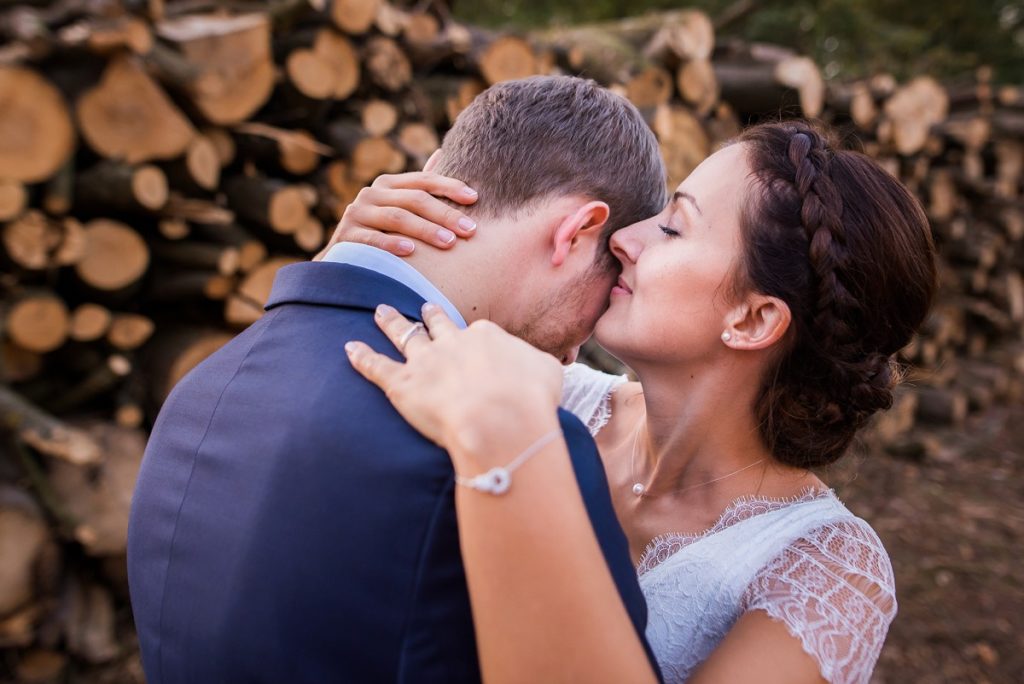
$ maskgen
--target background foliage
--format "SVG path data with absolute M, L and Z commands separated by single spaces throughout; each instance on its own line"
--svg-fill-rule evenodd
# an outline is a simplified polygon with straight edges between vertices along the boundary
M 553 24 L 575 24 L 608 20 L 647 12 L 689 6 L 703 9 L 719 20 L 736 10 L 741 15 L 717 31 L 719 36 L 738 36 L 748 40 L 787 45 L 814 58 L 822 65 L 827 78 L 849 79 L 884 71 L 902 79 L 925 73 L 941 77 L 961 76 L 984 64 L 994 68 L 997 82 L 1024 82 L 1024 3 L 1020 0 L 942 0 L 933 3 L 905 0 L 631 0 L 480 0 L 452 0 L 453 9 L 462 22 L 525 29 Z

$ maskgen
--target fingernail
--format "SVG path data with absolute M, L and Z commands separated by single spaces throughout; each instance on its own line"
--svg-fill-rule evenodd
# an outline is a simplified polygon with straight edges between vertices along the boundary
M 403 239 L 399 241 L 398 246 L 399 250 L 405 253 L 409 253 L 413 252 L 415 248 L 415 244 L 411 241 Z
M 451 244 L 456 239 L 456 235 L 452 232 L 447 229 L 443 228 L 437 231 L 437 237 L 445 244 Z
M 467 217 L 461 217 L 458 222 L 459 227 L 467 231 L 474 231 L 477 226 L 476 222 L 471 219 Z
M 422 312 L 425 314 L 429 314 L 434 312 L 438 310 L 438 306 L 430 302 L 426 302 L 422 307 Z
M 474 198 L 478 196 L 478 192 L 472 188 L 468 187 L 463 187 L 463 193 L 468 197 Z
M 344 345 L 345 351 L 350 355 L 354 353 L 357 348 L 355 342 L 350 341 Z
M 380 304 L 376 309 L 375 315 L 379 318 L 383 318 L 384 316 L 393 312 L 394 310 L 393 308 L 385 304 Z

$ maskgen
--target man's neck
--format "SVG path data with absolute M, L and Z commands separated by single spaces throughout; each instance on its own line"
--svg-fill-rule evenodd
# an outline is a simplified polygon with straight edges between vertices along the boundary
M 507 266 L 504 259 L 486 258 L 482 245 L 473 245 L 476 236 L 469 241 L 461 241 L 451 249 L 444 251 L 425 245 L 418 245 L 416 251 L 404 260 L 418 271 L 445 295 L 468 323 L 485 318 L 501 323 L 501 307 L 496 299 L 504 288 L 504 270 Z

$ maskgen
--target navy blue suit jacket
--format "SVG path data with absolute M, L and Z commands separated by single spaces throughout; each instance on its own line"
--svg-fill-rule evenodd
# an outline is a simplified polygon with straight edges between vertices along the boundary
M 480 681 L 471 614 L 458 542 L 451 463 L 446 453 L 423 438 L 397 414 L 381 392 L 354 372 L 343 351 L 343 343 L 356 338 L 396 359 L 399 355 L 373 322 L 373 309 L 383 301 L 418 321 L 422 298 L 398 282 L 357 266 L 309 261 L 280 270 L 264 317 L 198 366 L 177 385 L 162 408 L 148 444 L 133 503 L 129 532 L 128 563 L 131 598 L 149 684 L 351 682 L 459 683 Z M 584 500 L 617 586 L 642 639 L 647 611 L 608 492 L 604 471 L 587 429 L 564 410 L 560 417 Z

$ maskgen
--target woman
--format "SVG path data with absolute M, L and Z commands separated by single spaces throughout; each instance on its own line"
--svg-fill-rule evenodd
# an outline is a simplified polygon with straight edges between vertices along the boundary
M 402 366 L 355 342 L 345 345 L 354 367 L 385 390 L 396 407 L 415 427 L 450 452 L 458 479 L 456 506 L 484 676 L 487 681 L 651 681 L 655 680 L 614 589 L 573 483 L 565 445 L 557 436 L 554 409 L 561 401 L 590 425 L 605 463 L 615 507 L 634 556 L 649 609 L 648 639 L 668 682 L 867 682 L 897 607 L 888 556 L 869 524 L 850 513 L 811 470 L 837 461 L 872 414 L 889 407 L 896 376 L 895 357 L 924 319 L 936 284 L 933 248 L 925 215 L 909 192 L 865 155 L 836 149 L 825 135 L 804 122 L 757 126 L 703 162 L 682 184 L 663 213 L 615 233 L 610 245 L 623 270 L 595 333 L 600 344 L 637 372 L 639 384 L 573 365 L 564 375 L 557 361 L 484 322 L 459 332 L 437 309 L 424 310 L 429 335 L 416 334 L 409 321 L 384 307 L 378 322 L 408 357 Z M 495 496 L 495 479 L 472 479 L 489 471 L 512 486 Z

